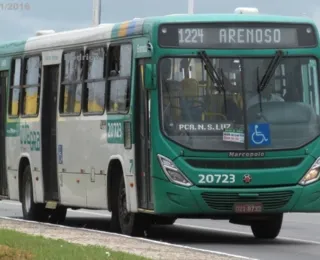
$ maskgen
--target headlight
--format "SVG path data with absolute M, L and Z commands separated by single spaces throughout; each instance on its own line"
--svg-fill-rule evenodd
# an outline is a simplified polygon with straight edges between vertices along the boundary
M 158 155 L 158 158 L 161 166 L 164 172 L 170 181 L 176 184 L 178 184 L 184 186 L 189 187 L 193 185 L 191 181 L 179 170 L 171 160 L 161 155 Z
M 300 181 L 299 184 L 302 185 L 308 185 L 315 182 L 319 180 L 320 176 L 320 157 L 318 157 L 316 161 L 315 161 L 311 167 L 303 177 Z

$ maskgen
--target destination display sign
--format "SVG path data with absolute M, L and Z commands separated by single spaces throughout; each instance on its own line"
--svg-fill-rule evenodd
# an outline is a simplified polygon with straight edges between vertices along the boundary
M 308 24 L 294 24 L 272 23 L 213 23 L 207 24 L 192 23 L 188 24 L 165 24 L 160 26 L 159 31 L 159 43 L 160 47 L 198 48 L 227 49 L 269 48 L 288 48 L 311 47 L 315 47 L 317 43 L 316 35 L 312 26 Z

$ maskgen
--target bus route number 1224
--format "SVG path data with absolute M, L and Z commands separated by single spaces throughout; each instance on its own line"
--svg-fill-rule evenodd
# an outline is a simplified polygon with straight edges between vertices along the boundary
M 198 175 L 199 179 L 199 183 L 202 184 L 209 184 L 216 183 L 214 184 L 223 183 L 225 184 L 230 183 L 235 183 L 235 175 L 233 174 L 200 174 Z
M 203 35 L 204 37 L 203 29 L 189 28 L 178 29 L 179 37 L 179 43 L 182 44 L 187 43 L 185 44 L 191 43 L 195 43 L 193 44 L 199 43 L 203 43 Z

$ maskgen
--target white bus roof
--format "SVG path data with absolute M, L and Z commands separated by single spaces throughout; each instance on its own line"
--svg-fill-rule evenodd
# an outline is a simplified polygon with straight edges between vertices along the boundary
M 112 38 L 127 36 L 132 35 L 141 34 L 143 29 L 143 23 L 144 19 L 137 18 L 121 23 L 115 23 L 101 24 L 98 26 L 66 31 L 58 32 L 51 30 L 42 30 L 37 32 L 35 36 L 28 38 L 25 49 L 26 51 L 41 50 L 49 48 L 55 48 L 64 47 L 77 44 L 82 44 L 88 42 L 97 42 Z

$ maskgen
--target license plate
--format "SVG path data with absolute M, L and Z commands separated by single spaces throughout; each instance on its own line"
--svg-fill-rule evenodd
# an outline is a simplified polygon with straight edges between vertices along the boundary
M 237 213 L 258 213 L 262 212 L 263 207 L 262 203 L 238 203 L 234 204 L 234 211 Z

